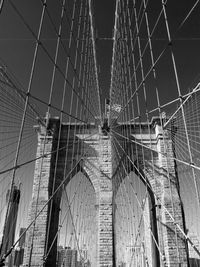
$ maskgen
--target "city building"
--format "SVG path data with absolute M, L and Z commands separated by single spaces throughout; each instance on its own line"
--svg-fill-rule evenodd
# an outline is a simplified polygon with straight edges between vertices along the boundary
M 22 248 L 18 247 L 14 252 L 14 262 L 13 266 L 15 267 L 19 267 L 22 266 L 23 262 L 24 252 L 24 248 Z
M 20 228 L 19 237 L 22 236 L 19 241 L 19 246 L 20 248 L 24 248 L 25 246 L 25 242 L 26 234 L 27 233 L 23 234 L 25 232 L 26 228 Z
M 193 247 L 192 247 L 190 243 L 188 242 L 189 255 L 189 259 L 190 267 L 193 267 L 200 266 L 200 257 Z M 197 249 L 199 252 L 200 248 L 200 243 L 198 238 L 196 234 L 192 233 L 190 233 L 189 236 L 190 239 Z
M 20 191 L 15 185 L 10 193 L 10 190 L 8 190 L 6 197 L 6 202 L 8 206 L 8 208 L 7 217 L 5 221 L 3 234 L 1 248 L 1 256 L 7 253 L 7 252 L 12 246 L 14 242 L 15 236 L 16 225 L 18 213 L 18 209 L 20 198 Z M 14 253 L 11 253 L 6 263 L 7 266 L 12 267 L 14 259 L 13 260 Z
M 76 267 L 77 261 L 77 250 L 72 250 L 72 255 L 71 266 L 69 267 Z
M 83 266 L 81 262 L 82 261 L 77 261 L 77 263 L 76 267 L 82 267 Z
M 89 260 L 87 260 L 87 261 L 84 265 L 84 267 L 91 267 L 91 264 Z
M 14 260 L 13 265 L 14 267 L 18 267 L 22 266 L 23 262 L 24 255 L 24 251 L 25 243 L 26 233 L 24 233 L 26 229 L 27 228 L 20 228 L 19 235 L 19 237 L 21 237 L 19 241 L 18 246 L 15 250 L 13 254 L 14 256 L 13 255 Z
M 194 248 L 193 248 L 189 242 L 188 241 L 189 256 L 189 258 L 200 259 L 199 255 L 197 253 Z M 194 233 L 190 233 L 189 236 L 190 239 L 195 246 L 199 251 L 200 248 L 200 243 L 198 238 Z
M 72 247 L 68 247 L 62 248 L 64 247 L 59 246 L 57 252 L 58 250 L 57 262 L 57 266 L 60 267 L 77 267 L 77 262 L 78 264 L 77 257 L 77 250 L 73 249 L 70 248 Z
M 62 267 L 64 263 L 65 254 L 65 250 L 62 246 L 58 246 L 57 251 L 57 267 Z

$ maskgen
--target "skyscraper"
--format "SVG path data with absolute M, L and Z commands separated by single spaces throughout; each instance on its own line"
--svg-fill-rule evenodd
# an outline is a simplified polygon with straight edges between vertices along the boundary
M 58 246 L 57 251 L 57 267 L 60 267 L 64 266 L 65 254 L 65 250 L 62 246 Z
M 14 252 L 15 252 L 14 255 L 14 266 L 17 267 L 22 266 L 23 262 L 24 252 L 24 248 L 22 248 L 18 247 Z
M 20 238 L 19 242 L 19 246 L 20 248 L 24 248 L 25 244 L 26 233 Z M 26 228 L 20 228 L 19 236 L 20 236 L 25 232 Z
M 69 247 L 64 248 L 66 249 L 65 254 L 64 267 L 71 267 L 72 265 L 71 266 L 72 260 L 72 249 Z
M 77 263 L 76 267 L 83 267 L 82 263 L 79 261 L 77 261 Z
M 25 242 L 26 232 L 24 235 L 23 233 L 25 232 L 26 228 L 20 228 L 19 237 L 23 234 L 23 236 L 21 237 L 19 241 L 19 245 L 17 249 L 15 250 L 14 257 L 14 266 L 18 267 L 22 265 L 23 264 L 24 250 Z
M 57 262 L 57 266 L 60 267 L 69 267 L 74 266 L 76 267 L 77 257 L 75 255 L 74 250 L 71 249 L 71 247 L 67 247 L 63 248 L 62 246 L 58 246 L 57 252 L 58 250 Z M 75 265 L 74 263 L 75 261 Z
M 77 250 L 73 249 L 70 248 L 72 247 L 65 247 L 65 250 L 63 247 L 59 246 L 58 249 L 57 266 L 60 267 L 77 267 Z
M 77 250 L 72 250 L 72 254 L 71 267 L 76 267 L 77 261 Z
M 14 186 L 11 192 L 8 190 L 6 198 L 8 207 L 7 216 L 6 221 L 5 219 L 4 229 L 1 247 L 1 256 L 2 256 L 10 249 L 14 242 L 16 226 L 18 211 L 19 202 L 20 198 L 20 190 L 15 186 Z M 9 265 L 7 266 L 12 266 L 12 254 L 11 254 L 8 261 L 9 261 Z

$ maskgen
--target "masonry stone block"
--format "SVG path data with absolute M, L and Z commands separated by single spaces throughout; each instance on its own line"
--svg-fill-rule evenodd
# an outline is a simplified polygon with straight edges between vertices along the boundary
M 137 125 L 128 125 L 130 128 L 130 137 L 152 148 L 152 152 L 145 148 L 145 155 L 142 154 L 141 146 L 130 142 L 125 158 L 123 151 L 125 147 L 124 140 L 121 140 L 122 147 L 118 147 L 118 155 L 115 148 L 111 145 L 113 138 L 109 135 L 106 136 L 100 132 L 96 133 L 96 125 L 88 125 L 88 131 L 82 132 L 83 126 L 78 124 L 74 126 L 67 124 L 60 125 L 59 119 L 53 118 L 49 120 L 48 128 L 52 131 L 46 131 L 43 126 L 39 126 L 37 156 L 41 158 L 36 161 L 34 177 L 32 199 L 29 210 L 29 222 L 33 221 L 40 210 L 46 205 L 35 222 L 30 228 L 27 233 L 26 241 L 24 266 L 38 267 L 43 266 L 47 267 L 56 266 L 57 243 L 54 244 L 47 260 L 45 260 L 46 251 L 48 250 L 58 230 L 59 212 L 62 191 L 60 189 L 52 201 L 46 204 L 55 189 L 57 189 L 63 180 L 63 177 L 68 177 L 63 185 L 66 186 L 69 181 L 77 172 L 82 171 L 91 182 L 95 191 L 96 201 L 97 243 L 97 261 L 95 267 L 110 267 L 114 266 L 113 258 L 115 258 L 113 244 L 114 228 L 113 224 L 115 207 L 113 200 L 121 182 L 118 174 L 120 171 L 120 176 L 126 177 L 129 172 L 134 171 L 144 182 L 148 181 L 149 187 L 149 194 L 146 200 L 144 213 L 145 215 L 144 223 L 145 227 L 146 259 L 150 267 L 157 267 L 161 261 L 161 257 L 164 256 L 168 267 L 187 266 L 187 256 L 185 243 L 182 234 L 172 221 L 166 210 L 172 214 L 176 222 L 184 229 L 181 201 L 177 189 L 177 180 L 173 158 L 173 145 L 169 133 L 163 132 L 161 126 L 152 123 L 150 136 L 146 125 L 142 125 L 142 134 Z M 85 157 L 69 176 L 65 175 L 70 172 L 81 157 L 83 149 L 86 152 Z M 170 160 L 163 156 L 166 151 L 172 156 Z M 67 151 L 62 149 L 56 153 L 51 153 L 61 147 L 67 147 Z M 163 255 L 160 255 L 155 244 L 155 240 L 158 244 Z M 58 142 L 58 131 L 60 127 L 61 133 L 61 137 Z M 121 157 L 121 163 L 116 164 L 116 159 Z M 124 127 L 119 125 L 118 131 Z M 46 157 L 40 157 L 45 153 Z M 78 134 L 74 135 L 75 129 Z M 152 235 L 155 239 L 153 242 Z M 73 146 L 73 150 L 69 148 Z

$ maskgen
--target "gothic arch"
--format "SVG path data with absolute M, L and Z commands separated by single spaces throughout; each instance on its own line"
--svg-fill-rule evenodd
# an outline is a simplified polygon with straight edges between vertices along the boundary
M 152 124 L 151 129 L 151 133 L 153 141 L 152 152 L 148 147 L 147 140 L 150 144 L 150 139 L 147 125 L 142 125 L 143 135 L 139 134 L 137 127 L 130 125 L 124 125 L 129 128 L 130 136 L 130 142 L 126 151 L 120 150 L 119 156 L 120 162 L 112 159 L 116 156 L 116 152 L 111 146 L 111 137 L 108 133 L 107 137 L 98 131 L 94 123 L 86 127 L 87 132 L 81 132 L 83 125 L 73 125 L 66 124 L 61 126 L 61 132 L 58 157 L 56 158 L 58 139 L 59 120 L 55 118 L 50 120 L 48 134 L 45 128 L 39 127 L 37 157 L 40 158 L 36 163 L 35 169 L 32 200 L 29 216 L 29 223 L 33 221 L 36 208 L 37 191 L 39 194 L 39 201 L 37 206 L 38 210 L 43 209 L 35 224 L 37 235 L 35 239 L 35 246 L 31 248 L 32 229 L 31 226 L 27 233 L 25 253 L 25 262 L 24 266 L 28 266 L 30 252 L 32 248 L 33 257 L 31 266 L 42 266 L 45 253 L 46 228 L 49 220 L 49 207 L 44 205 L 53 191 L 53 181 L 56 176 L 54 190 L 61 184 L 66 172 L 69 176 L 64 183 L 68 183 L 70 178 L 78 171 L 84 172 L 93 185 L 96 193 L 98 218 L 98 262 L 100 266 L 106 262 L 107 266 L 112 266 L 114 254 L 113 247 L 113 197 L 116 193 L 118 188 L 117 175 L 118 172 L 122 178 L 133 170 L 148 185 L 149 191 L 149 198 L 146 205 L 146 209 L 149 215 L 149 221 L 154 232 L 154 220 L 157 220 L 155 224 L 157 227 L 159 247 L 167 265 L 172 267 L 177 266 L 177 245 L 180 252 L 180 257 L 179 261 L 185 266 L 187 259 L 185 244 L 181 232 L 178 233 L 178 245 L 174 233 L 176 226 L 166 212 L 165 207 L 170 211 L 172 208 L 172 203 L 169 196 L 172 191 L 176 212 L 174 218 L 176 222 L 183 229 L 183 220 L 180 202 L 180 198 L 177 192 L 175 168 L 173 158 L 168 160 L 159 152 L 163 150 L 164 142 L 163 134 L 169 148 L 169 153 L 173 151 L 171 141 L 167 134 L 163 132 L 159 124 Z M 59 193 L 53 198 L 54 212 L 55 217 L 59 217 L 60 201 L 60 195 Z M 51 232 L 56 233 L 58 222 L 55 221 L 51 228 Z M 141 143 L 145 140 L 143 154 L 141 152 L 141 144 L 135 144 L 134 140 Z M 54 262 L 56 249 L 51 251 L 53 259 L 49 262 Z M 148 254 L 149 262 L 152 257 L 153 246 Z M 169 188 L 169 180 L 172 181 L 172 188 Z M 160 229 L 161 225 L 165 225 L 163 232 Z M 169 166 L 170 176 L 168 176 L 167 169 Z M 155 267 L 155 263 L 152 261 L 151 267 Z M 81 133 L 74 136 L 75 131 Z M 43 152 L 47 155 L 42 159 Z M 82 156 L 82 151 L 84 151 L 84 159 Z M 48 262 L 44 266 L 50 266 Z M 150 237 L 148 241 L 152 244 Z M 44 163 L 41 169 L 41 162 Z M 67 146 L 67 154 L 65 149 Z M 150 236 L 149 232 L 146 236 Z M 105 239 L 107 243 L 105 247 Z M 42 175 L 41 185 L 40 181 Z M 157 264 L 159 267 L 159 260 Z M 162 205 L 158 202 L 161 201 Z
M 156 224 L 159 248 L 159 254 L 160 262 L 164 261 L 167 266 L 175 266 L 179 263 L 183 264 L 183 266 L 187 266 L 187 255 L 186 242 L 182 233 L 179 231 L 169 215 L 169 211 L 173 216 L 175 221 L 183 230 L 185 229 L 184 224 L 181 201 L 177 186 L 178 180 L 175 167 L 172 141 L 170 138 L 170 131 L 165 130 L 161 127 L 159 119 L 154 118 L 150 126 L 148 125 L 139 125 L 118 126 L 118 158 L 120 159 L 115 169 L 114 175 L 120 171 L 121 177 L 125 177 L 130 171 L 134 171 L 143 181 L 148 184 L 150 200 L 153 204 L 154 212 L 154 226 Z M 126 142 L 127 146 L 123 147 L 123 136 L 121 133 L 124 127 L 130 128 L 127 130 L 129 142 Z M 167 147 L 168 158 L 167 159 L 163 152 L 165 147 Z M 159 259 L 156 265 L 159 266 Z M 151 132 L 151 137 L 149 136 L 149 132 Z M 172 213 L 174 209 L 176 213 Z M 176 254 L 178 250 L 180 254 Z M 116 191 L 118 186 L 117 185 L 115 189 Z
M 145 234 L 146 243 L 148 244 L 146 247 L 146 255 L 149 266 L 158 267 L 160 266 L 160 257 L 159 252 L 155 243 L 159 244 L 158 231 L 157 227 L 156 202 L 155 195 L 154 197 L 151 181 L 148 176 L 148 171 L 144 169 L 143 163 L 137 167 L 137 161 L 131 162 L 127 157 L 123 157 L 123 159 L 118 167 L 118 169 L 115 173 L 113 177 L 114 193 L 113 198 L 115 199 L 120 186 L 123 180 L 128 176 L 130 177 L 132 171 L 140 180 L 146 188 L 148 192 L 148 194 L 144 204 L 144 211 L 145 215 L 143 218 L 144 222 Z M 120 178 L 117 174 L 118 171 L 120 174 Z M 131 186 L 131 180 L 130 183 Z
M 29 262 L 29 255 L 32 254 L 32 266 L 43 266 L 43 263 L 46 247 L 48 251 L 51 246 L 51 250 L 45 263 L 46 267 L 56 266 L 57 243 L 54 239 L 58 230 L 60 208 L 62 193 L 62 186 L 66 187 L 71 179 L 79 172 L 83 173 L 85 177 L 89 180 L 95 191 L 96 199 L 98 198 L 99 184 L 98 175 L 95 175 L 95 163 L 96 151 L 90 146 L 82 142 L 81 138 L 74 135 L 74 125 L 61 125 L 61 135 L 58 134 L 60 122 L 58 118 L 54 118 L 49 120 L 47 130 L 41 125 L 38 126 L 38 140 L 37 157 L 40 159 L 36 161 L 32 199 L 29 215 L 29 223 L 33 220 L 36 212 L 42 209 L 44 205 L 52 195 L 53 192 L 57 191 L 51 202 L 48 203 L 39 216 L 35 224 L 35 231 L 38 236 L 34 237 L 35 241 L 34 247 L 31 249 L 33 227 L 31 227 L 27 233 L 26 241 L 25 258 L 24 266 L 28 266 Z M 88 153 L 87 160 L 81 158 L 83 146 Z M 45 153 L 46 157 L 40 157 Z M 93 164 L 89 163 L 91 158 Z

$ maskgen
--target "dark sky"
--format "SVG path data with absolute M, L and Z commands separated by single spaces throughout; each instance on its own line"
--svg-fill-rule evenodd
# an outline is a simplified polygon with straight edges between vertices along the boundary
M 5 3 L 3 10 L 0 17 L 0 58 L 8 67 L 12 74 L 13 73 L 23 86 L 25 91 L 27 89 L 35 43 L 34 39 L 23 23 L 19 18 L 9 3 Z M 105 1 L 107 0 L 100 1 L 94 0 L 94 10 L 96 41 L 97 57 L 99 76 L 100 85 L 102 96 L 102 100 L 109 95 L 110 77 L 110 70 L 112 55 L 112 40 L 114 20 L 115 2 L 114 0 Z M 50 84 L 50 78 L 52 67 L 47 59 L 42 52 L 39 55 L 38 66 L 40 66 L 36 71 L 33 86 L 34 91 L 36 95 L 47 102 Z M 39 20 L 41 12 L 41 5 L 40 1 L 17 0 L 15 2 L 20 11 L 23 15 L 25 19 L 36 33 L 39 25 Z M 46 20 L 43 35 L 48 40 L 43 42 L 51 52 L 55 46 L 56 38 L 52 30 L 46 30 L 49 22 Z M 55 19 L 59 13 L 56 2 L 49 1 L 48 6 L 50 11 L 54 10 L 55 14 Z M 59 89 L 62 86 L 57 86 L 57 94 L 60 94 Z M 45 108 L 41 107 L 43 113 Z M 68 11 L 72 14 L 72 9 Z M 50 24 L 48 29 L 51 29 Z
M 199 17 L 200 7 L 198 4 L 179 30 L 177 29 L 183 20 L 184 20 L 196 1 L 196 0 L 189 1 L 185 0 L 179 0 L 175 1 L 167 1 L 167 13 L 171 34 L 173 41 L 173 49 L 175 57 L 182 94 L 186 93 L 197 84 L 200 78 L 200 54 L 199 50 L 200 34 L 198 29 L 200 28 L 200 22 Z M 110 1 L 102 0 L 100 1 L 96 0 L 94 2 L 94 12 L 96 32 L 97 40 L 96 38 L 97 57 L 99 72 L 100 87 L 103 101 L 104 97 L 109 97 L 110 77 L 110 73 L 113 41 L 112 40 L 114 23 L 115 9 L 115 0 L 108 0 Z M 167 49 L 163 57 L 157 65 L 156 72 L 157 72 L 158 86 L 161 102 L 163 104 L 174 99 L 178 96 L 175 84 L 175 79 L 170 52 L 170 48 Z M 152 40 L 154 55 L 157 56 L 168 43 L 164 21 L 162 18 Z M 149 5 L 148 13 L 150 24 L 150 29 L 155 22 L 161 9 L 161 0 L 148 1 Z M 150 99 L 155 99 L 155 95 L 149 90 L 148 97 L 153 106 L 157 105 Z M 145 32 L 141 32 L 141 43 L 146 44 L 147 37 Z M 145 57 L 144 59 L 144 68 L 149 69 L 148 63 L 145 64 Z M 171 113 L 171 106 L 166 110 Z M 136 1 L 136 3 L 140 3 L 140 1 Z
M 168 1 L 167 6 L 168 17 L 172 35 L 175 39 L 173 46 L 177 63 L 178 72 L 183 93 L 187 92 L 190 86 L 195 84 L 200 72 L 200 58 L 199 47 L 200 35 L 199 31 L 200 25 L 199 15 L 200 9 L 198 5 L 181 29 L 177 32 L 177 27 L 185 17 L 196 1 L 196 0 L 187 1 L 177 0 L 175 1 Z M 30 74 L 30 69 L 31 61 L 29 57 L 32 55 L 35 43 L 31 35 L 8 2 L 5 2 L 4 8 L 0 16 L 0 57 L 8 66 L 25 88 L 27 88 L 28 79 Z M 102 95 L 102 103 L 104 98 L 109 96 L 110 76 L 110 71 L 112 55 L 112 41 L 114 21 L 115 4 L 115 0 L 94 0 L 94 13 L 96 38 L 97 59 L 100 87 Z M 168 51 L 162 61 L 158 66 L 157 70 L 159 83 L 161 87 L 162 102 L 170 100 L 168 90 L 173 87 L 172 70 Z M 40 1 L 22 0 L 14 1 L 21 11 L 24 17 L 34 30 L 37 30 L 41 5 Z M 153 39 L 153 46 L 155 55 L 159 53 L 159 48 L 165 46 L 167 42 L 166 33 L 163 22 L 161 21 Z M 50 83 L 47 82 L 49 75 L 48 63 L 41 53 L 40 58 L 43 65 L 41 70 L 35 76 L 43 75 L 39 82 L 39 87 L 48 88 Z M 149 1 L 149 19 L 152 24 L 156 19 L 161 8 L 161 0 Z M 58 13 L 55 2 L 49 1 L 50 8 L 54 8 L 55 17 Z M 50 30 L 44 33 L 44 37 L 54 38 Z M 47 41 L 46 44 L 51 51 L 53 43 L 55 46 L 55 41 Z M 37 92 L 39 97 L 42 91 L 42 97 L 46 98 L 47 89 Z M 177 96 L 171 92 L 171 100 Z M 141 34 L 145 41 L 146 36 Z
M 115 1 L 113 0 L 105 1 L 107 0 L 98 1 L 100 0 L 95 0 L 94 3 L 94 15 L 96 24 L 97 42 L 96 40 L 97 53 L 99 69 L 99 77 L 102 93 L 106 97 L 110 96 L 109 95 L 110 77 L 110 70 L 112 58 L 112 49 L 113 43 L 112 39 L 113 35 L 114 20 L 115 8 Z

